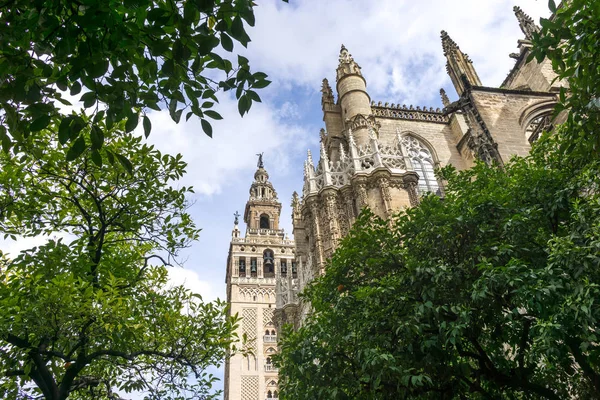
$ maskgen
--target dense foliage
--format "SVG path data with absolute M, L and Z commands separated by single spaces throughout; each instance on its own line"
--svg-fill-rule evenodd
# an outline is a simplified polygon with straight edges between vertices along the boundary
M 43 397 L 48 400 L 77 399 L 114 399 L 117 391 L 146 390 L 150 399 L 209 399 L 214 378 L 205 371 L 208 366 L 221 364 L 234 339 L 235 318 L 227 318 L 224 303 L 203 303 L 201 297 L 180 286 L 169 285 L 166 266 L 172 263 L 179 250 L 198 237 L 198 232 L 186 211 L 185 195 L 192 189 L 172 187 L 186 170 L 180 155 L 170 156 L 142 143 L 143 139 L 122 131 L 119 126 L 109 129 L 102 125 L 106 149 L 130 160 L 133 175 L 118 168 L 100 167 L 89 151 L 73 161 L 67 161 L 65 155 L 69 150 L 60 145 L 52 127 L 37 132 L 35 146 L 44 149 L 39 156 L 24 144 L 22 154 L 0 153 L 0 230 L 5 236 L 23 237 L 52 236 L 45 244 L 0 259 L 0 397 L 4 399 L 30 399 Z
M 205 133 L 212 136 L 212 129 L 208 119 L 221 119 L 220 115 L 212 109 L 219 90 L 235 90 L 241 116 L 261 97 L 254 91 L 270 84 L 263 72 L 251 73 L 247 58 L 240 56 L 230 59 L 224 55 L 234 50 L 234 42 L 246 46 L 250 40 L 245 27 L 255 25 L 252 0 L 128 0 L 124 1 L 68 0 L 15 0 L 2 2 L 0 11 L 0 141 L 5 152 L 17 145 L 17 153 L 31 146 L 20 147 L 29 138 L 38 136 L 41 130 L 54 126 L 58 141 L 71 147 L 66 158 L 75 159 L 88 149 L 96 153 L 105 152 L 98 120 L 105 120 L 108 129 L 125 120 L 125 131 L 129 132 L 136 128 L 141 117 L 146 136 L 151 132 L 151 121 L 145 114 L 148 109 L 167 108 L 173 120 L 179 122 L 184 112 L 187 120 L 194 115 L 200 119 Z M 77 116 L 61 117 L 58 103 L 71 104 L 63 96 L 66 92 L 80 100 L 89 115 L 97 116 L 93 120 Z
M 329 262 L 325 275 L 315 280 L 303 294 L 314 310 L 300 330 L 287 329 L 281 342 L 280 369 L 281 398 L 344 399 L 438 399 L 467 398 L 472 399 L 597 398 L 600 388 L 600 161 L 599 107 L 600 65 L 597 61 L 600 2 L 573 0 L 558 8 L 552 20 L 542 20 L 542 31 L 534 39 L 533 57 L 550 59 L 558 75 L 571 86 L 561 92 L 557 113 L 569 111 L 566 122 L 541 138 L 528 157 L 511 159 L 502 169 L 480 163 L 470 170 L 459 173 L 450 167 L 441 170 L 441 177 L 447 181 L 445 199 L 427 195 L 419 205 L 385 222 L 364 209 L 351 232 Z

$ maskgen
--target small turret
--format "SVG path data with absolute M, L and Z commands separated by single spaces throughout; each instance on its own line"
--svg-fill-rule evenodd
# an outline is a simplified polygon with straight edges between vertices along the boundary
M 514 6 L 513 10 L 516 16 L 519 23 L 520 28 L 524 34 L 527 40 L 533 40 L 533 33 L 539 32 L 540 28 L 536 25 L 533 19 L 529 16 L 518 6 Z
M 472 63 L 467 54 L 463 53 L 458 46 L 449 36 L 446 31 L 441 31 L 442 46 L 447 62 L 446 66 L 447 72 L 450 77 L 457 92 L 460 96 L 468 86 L 483 86 L 474 68 Z
M 360 68 L 346 48 L 342 44 L 339 57 L 339 64 L 337 70 L 337 82 L 338 102 L 341 107 L 343 121 L 353 121 L 359 114 L 367 118 L 371 113 L 371 100 L 366 90 L 366 82 L 362 75 Z M 355 128 L 353 132 L 358 145 L 368 142 L 368 133 L 366 129 L 359 128 Z

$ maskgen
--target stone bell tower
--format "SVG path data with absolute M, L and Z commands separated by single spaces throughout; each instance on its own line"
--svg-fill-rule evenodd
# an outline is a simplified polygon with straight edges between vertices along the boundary
M 278 379 L 277 370 L 272 363 L 271 356 L 276 352 L 278 332 L 273 320 L 276 299 L 275 292 L 277 281 L 296 274 L 296 265 L 294 259 L 294 244 L 279 227 L 281 206 L 274 188 L 264 167 L 262 154 L 258 154 L 259 158 L 242 220 L 246 223 L 246 234 L 242 236 L 239 226 L 239 213 L 236 212 L 227 262 L 226 282 L 229 311 L 231 315 L 237 314 L 241 319 L 236 333 L 241 341 L 237 344 L 238 351 L 231 354 L 225 365 L 225 400 L 262 400 L 268 398 L 278 399 Z M 247 355 L 238 354 L 242 349 Z

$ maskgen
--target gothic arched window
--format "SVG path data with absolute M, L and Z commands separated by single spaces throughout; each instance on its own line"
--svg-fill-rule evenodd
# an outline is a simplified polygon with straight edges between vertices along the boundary
M 410 157 L 414 171 L 419 175 L 418 188 L 420 193 L 430 192 L 437 193 L 439 190 L 439 186 L 436 176 L 435 178 L 434 168 L 435 162 L 430 150 L 426 145 L 416 138 L 412 136 L 407 135 L 403 137 L 402 143 L 407 152 L 408 157 Z
M 270 229 L 270 225 L 269 216 L 265 214 L 262 214 L 260 217 L 260 225 L 259 223 L 260 229 Z

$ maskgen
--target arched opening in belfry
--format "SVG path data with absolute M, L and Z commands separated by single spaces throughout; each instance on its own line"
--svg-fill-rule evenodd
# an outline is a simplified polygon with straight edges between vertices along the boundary
M 270 249 L 266 249 L 263 253 L 263 259 L 264 277 L 274 277 L 275 275 L 275 271 L 274 254 L 272 250 Z
M 260 217 L 260 220 L 259 225 L 260 229 L 270 229 L 270 220 L 268 215 L 264 214 L 263 213 Z

